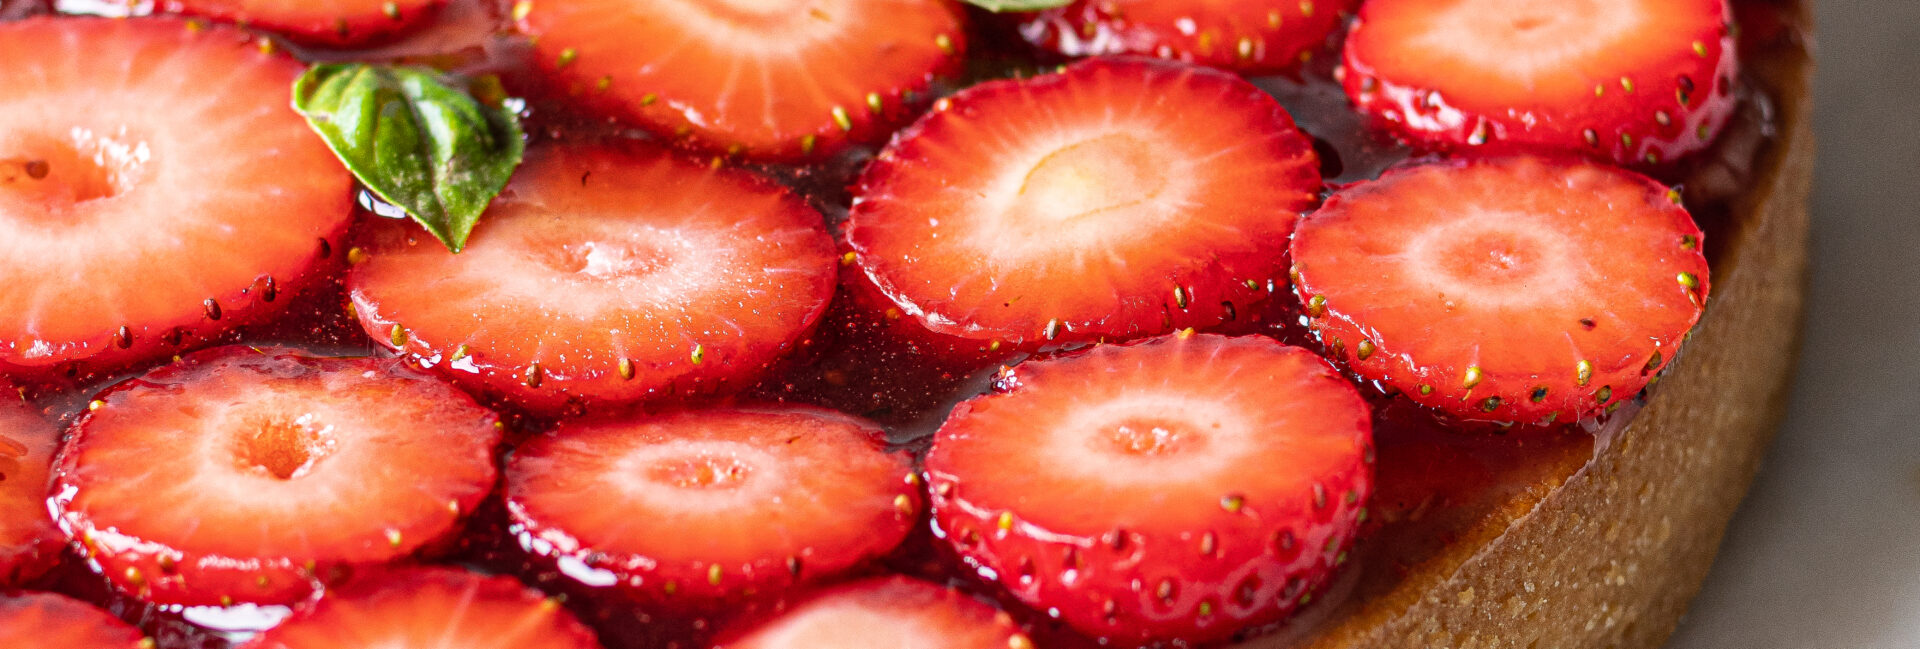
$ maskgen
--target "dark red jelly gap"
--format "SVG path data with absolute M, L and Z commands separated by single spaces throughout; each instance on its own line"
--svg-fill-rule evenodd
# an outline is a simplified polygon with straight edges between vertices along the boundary
M 1635 413 L 1645 396 L 1603 420 L 1555 429 L 1464 430 L 1374 386 L 1362 386 L 1374 406 L 1378 480 L 1363 538 L 1345 570 L 1300 616 L 1273 629 L 1251 629 L 1244 634 L 1310 635 L 1320 621 L 1396 586 L 1411 567 L 1424 562 L 1521 491 L 1536 490 L 1583 467 Z M 749 389 L 740 399 L 825 405 L 886 424 L 896 445 L 917 454 L 953 404 L 986 390 L 994 371 L 1022 356 L 933 337 L 874 295 L 854 269 L 846 268 L 835 302 L 816 332 L 802 343 L 788 370 Z M 510 6 L 503 0 L 453 0 L 432 25 L 398 42 L 360 51 L 290 50 L 306 60 L 377 60 L 428 64 L 464 74 L 493 74 L 527 99 L 526 128 L 535 141 L 646 137 L 600 119 L 572 113 L 561 100 L 541 94 L 524 39 L 510 34 Z M 559 570 L 529 561 L 508 526 L 497 491 L 449 546 L 415 559 L 513 575 L 564 600 L 612 649 L 697 649 L 709 632 L 733 619 L 768 614 L 781 606 L 674 617 L 660 615 Z M 1415 153 L 1369 130 L 1334 80 L 1338 35 L 1294 75 L 1256 78 L 1252 81 L 1278 98 L 1315 142 L 1329 189 L 1372 178 Z M 1745 190 L 1777 133 L 1772 99 L 1751 77 L 1740 82 L 1741 110 L 1712 149 L 1658 172 L 1664 181 L 1682 187 L 1686 203 L 1707 232 L 1706 249 L 1717 269 L 1724 246 L 1715 244 L 1740 226 L 1732 200 Z M 61 566 L 28 587 L 56 591 L 89 600 L 142 627 L 162 649 L 220 649 L 248 637 L 247 629 L 271 625 L 282 610 L 165 609 L 117 593 L 72 552 Z M 339 279 L 291 299 L 280 317 L 216 343 L 279 344 L 328 355 L 382 354 L 347 312 Z M 1058 649 L 1099 646 L 1016 604 L 992 583 L 982 581 L 948 553 L 924 518 L 897 551 L 852 575 L 894 572 L 955 584 L 999 604 L 1030 628 L 1040 646 Z M 1005 20 L 977 11 L 967 78 L 943 85 L 945 93 L 985 78 L 1035 74 L 1063 61 L 1029 51 Z M 816 165 L 755 167 L 798 190 L 837 227 L 852 200 L 849 188 L 876 149 L 866 146 Z M 1742 48 L 1748 62 L 1804 38 L 1785 15 L 1792 7 L 1779 0 L 1742 0 L 1735 3 L 1743 27 Z M 1224 333 L 1269 335 L 1295 345 L 1316 346 L 1300 323 L 1300 306 L 1285 286 L 1274 286 L 1268 303 L 1220 327 Z M 51 419 L 63 424 L 85 409 L 93 393 L 144 368 L 75 378 L 69 386 L 40 386 L 21 391 Z M 151 12 L 151 4 L 113 0 L 0 0 L 0 21 L 51 11 L 121 15 Z M 511 441 L 540 432 L 550 423 L 507 410 Z M 351 244 L 316 242 L 324 255 L 351 262 Z M 363 195 L 363 219 L 387 209 Z

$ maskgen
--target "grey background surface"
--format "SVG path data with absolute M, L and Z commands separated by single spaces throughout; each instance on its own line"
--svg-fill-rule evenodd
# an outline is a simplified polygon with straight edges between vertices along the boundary
M 1818 54 L 1815 125 L 1820 146 L 1813 200 L 1812 280 L 1801 360 L 1787 420 L 1748 500 L 1737 516 L 1707 583 L 1669 649 L 1920 649 L 1920 3 L 1913 0 L 1821 0 L 1816 3 Z

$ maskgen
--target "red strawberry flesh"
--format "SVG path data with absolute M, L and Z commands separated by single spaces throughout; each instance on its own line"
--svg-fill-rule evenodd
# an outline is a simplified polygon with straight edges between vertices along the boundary
M 347 647 L 457 647 L 461 649 L 600 649 L 591 632 L 558 603 L 508 577 L 481 575 L 450 568 L 404 568 L 357 577 L 331 590 L 319 602 L 243 645 L 244 649 L 337 649 Z
M 1311 327 L 1333 355 L 1363 377 L 1384 382 L 1415 401 L 1465 420 L 1527 423 L 1578 420 L 1633 397 L 1673 356 L 1700 314 L 1708 292 L 1708 266 L 1700 251 L 1701 231 L 1668 188 L 1633 172 L 1575 159 L 1521 157 L 1453 160 L 1402 168 L 1338 192 L 1303 222 L 1292 246 L 1299 298 L 1306 304 Z
M 399 559 L 454 530 L 491 488 L 495 475 L 491 454 L 500 437 L 495 416 L 450 386 L 392 360 L 308 357 L 276 350 L 226 347 L 199 352 L 107 391 L 71 428 L 71 438 L 56 460 L 52 492 L 59 525 L 119 588 L 149 601 L 190 606 L 241 603 L 284 604 L 303 598 L 335 569 Z
M 45 378 L 83 361 L 98 369 L 160 357 L 230 330 L 271 309 L 312 275 L 326 240 L 342 234 L 351 214 L 351 177 L 287 102 L 287 92 L 303 65 L 287 57 L 265 54 L 242 32 L 166 19 L 120 20 L 38 17 L 0 24 L 0 84 L 0 194 L 0 367 L 13 377 Z M 220 70 L 218 77 L 200 83 L 207 70 Z
M 1299 213 L 1315 203 L 1321 184 L 1310 142 L 1273 98 L 1235 76 L 1198 67 L 1141 59 L 1102 59 L 1077 64 L 1058 74 L 982 84 L 942 101 L 925 118 L 898 136 L 863 175 L 846 234 L 860 266 L 899 307 L 937 333 L 1025 346 L 1127 339 L 1226 322 L 1267 297 L 1268 282 L 1282 273 L 1285 242 Z
M 221 21 L 234 22 L 253 28 L 268 31 L 302 44 L 336 48 L 369 45 L 388 39 L 424 24 L 436 14 L 446 0 L 160 0 L 159 6 L 167 11 L 199 16 Z
M 820 214 L 786 189 L 745 172 L 711 169 L 654 149 L 581 148 L 536 150 L 480 222 L 464 252 L 452 255 L 408 222 L 384 221 L 371 224 L 362 243 L 366 259 L 353 268 L 348 284 L 355 311 L 373 339 L 441 368 L 456 381 L 536 410 L 558 412 L 581 404 L 626 403 L 657 397 L 742 389 L 764 372 L 816 324 L 834 291 L 834 249 Z
M 746 0 L 530 0 L 519 24 L 534 39 L 537 62 L 568 95 L 598 105 L 657 134 L 713 151 L 738 152 L 754 158 L 787 160 L 823 157 L 845 148 L 849 143 L 878 141 L 911 116 L 916 97 L 924 97 L 931 79 L 953 71 L 963 59 L 966 32 L 959 6 L 945 0 L 809 0 L 805 2 Z
M 1158 56 L 1246 73 L 1276 73 L 1294 68 L 1327 42 L 1328 35 L 1340 24 L 1347 0 L 1095 0 L 1077 0 L 1065 6 L 1041 11 L 1023 19 L 1019 31 L 1029 42 L 1071 56 L 1130 54 Z
M 26 593 L 12 595 L 0 594 L 0 646 L 13 648 L 52 649 L 150 649 L 153 644 L 145 641 L 140 631 L 106 612 L 79 601 L 55 593 Z
M 564 425 L 517 450 L 506 469 L 508 509 L 523 546 L 568 565 L 578 566 L 604 580 L 656 601 L 710 602 L 745 594 L 770 595 L 798 583 L 830 577 L 893 549 L 918 519 L 920 497 L 906 454 L 886 452 L 880 427 L 823 409 L 689 411 L 640 420 Z
M 26 405 L 15 403 L 0 403 L 0 587 L 21 583 L 38 576 L 58 561 L 64 540 L 48 514 L 46 499 L 50 464 L 60 439 L 60 430 Z
M 1218 641 L 1245 627 L 1281 620 L 1326 582 L 1352 540 L 1371 487 L 1369 410 L 1354 388 L 1314 353 L 1261 337 L 1169 336 L 1015 366 L 1002 379 L 1003 391 L 962 403 L 941 428 L 926 459 L 937 527 L 960 555 L 1037 610 L 1058 611 L 1060 619 L 1085 634 L 1122 643 Z
M 1734 111 L 1732 84 L 1738 69 L 1726 0 L 1618 0 L 1559 2 L 1523 0 L 1373 0 L 1363 5 L 1345 43 L 1344 84 L 1361 112 L 1376 116 L 1398 134 L 1426 146 L 1445 149 L 1492 145 L 1569 151 L 1626 164 L 1657 166 L 1706 147 Z

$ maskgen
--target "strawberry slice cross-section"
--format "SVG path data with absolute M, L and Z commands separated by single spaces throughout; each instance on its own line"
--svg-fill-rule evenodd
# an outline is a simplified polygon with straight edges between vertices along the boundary
M 1027 347 L 1132 339 L 1190 327 L 1207 328 L 1251 312 L 1276 283 L 1284 286 L 1284 250 L 1299 213 L 1315 204 L 1322 184 L 1311 144 L 1277 102 L 1254 86 L 1228 73 L 1149 59 L 1093 59 L 1032 79 L 988 82 L 942 100 L 921 121 L 900 134 L 863 174 L 846 233 L 861 269 L 904 311 L 936 333 Z
M 657 148 L 605 146 L 536 149 L 479 223 L 463 253 L 452 254 L 406 222 L 388 220 L 371 224 L 360 246 L 364 256 L 347 279 L 354 310 L 373 339 L 442 369 L 451 379 L 533 410 L 556 412 L 691 393 L 704 394 L 745 388 L 815 327 L 833 293 L 836 273 L 834 247 L 820 214 L 793 193 L 754 174 L 693 163 Z
M 558 603 L 506 576 L 486 576 L 451 568 L 401 568 L 355 577 L 329 590 L 324 598 L 241 646 L 245 649 L 444 648 L 477 649 L 600 649 L 591 631 Z
M 986 604 L 958 591 L 905 577 L 895 576 L 855 582 L 823 591 L 794 606 L 781 616 L 723 632 L 714 649 L 898 649 L 908 647 L 919 649 L 1032 649 L 1033 642 L 1010 623 L 1009 618 Z
M 351 219 L 351 176 L 288 103 L 288 89 L 304 68 L 289 57 L 263 53 L 243 31 L 159 18 L 131 20 L 36 17 L 0 25 L 0 147 L 0 370 L 17 379 L 38 380 L 111 371 L 203 344 L 290 301 L 287 297 L 316 276 Z
M 1634 397 L 1673 357 L 1701 313 L 1708 293 L 1708 265 L 1701 251 L 1701 232 L 1674 192 L 1641 174 L 1579 159 L 1519 156 L 1454 160 L 1404 167 L 1338 192 L 1303 223 L 1292 245 L 1298 293 L 1312 329 L 1332 356 L 1366 379 L 1380 381 L 1417 402 L 1467 421 L 1533 424 L 1571 421 L 1600 413 Z
M 934 79 L 955 72 L 964 60 L 966 28 L 959 4 L 944 0 L 524 0 L 515 7 L 521 29 L 533 37 L 538 66 L 575 101 L 595 105 L 666 138 L 709 151 L 735 153 L 761 160 L 819 159 L 845 149 L 850 144 L 883 140 L 899 123 L 912 118 Z
M 908 455 L 886 452 L 884 431 L 875 425 L 827 410 L 791 409 L 686 411 L 647 419 L 564 425 L 518 449 L 506 468 L 508 513 L 523 546 L 562 564 L 562 573 L 587 575 L 658 605 L 688 604 L 696 607 L 746 595 L 770 597 L 795 585 L 833 576 L 894 549 L 918 519 L 921 500 Z
M 1317 593 L 1345 558 L 1372 488 L 1371 411 L 1351 384 L 1314 353 L 1267 338 L 1178 334 L 1124 345 L 1099 345 L 1087 351 L 1015 366 L 1000 378 L 1001 391 L 962 403 L 939 429 L 925 461 L 937 530 L 962 558 L 1037 610 L 1047 611 L 1085 635 L 1131 646 L 1160 642 L 1204 643 L 1224 639 L 1240 629 L 1281 620 Z
M 1344 86 L 1360 111 L 1374 116 L 1399 135 L 1429 148 L 1513 147 L 1566 151 L 1629 165 L 1660 166 L 1706 147 L 1733 113 L 1738 65 L 1727 0 L 1370 0 L 1363 5 L 1344 44 Z
M 491 488 L 496 475 L 491 456 L 501 436 L 495 415 L 449 385 L 392 359 L 315 358 L 277 350 L 232 346 L 202 351 L 103 392 L 74 426 L 55 463 L 51 498 L 57 522 L 94 565 L 122 590 L 154 603 L 204 607 L 236 603 L 285 604 L 303 599 L 340 569 L 401 559 L 454 531 Z

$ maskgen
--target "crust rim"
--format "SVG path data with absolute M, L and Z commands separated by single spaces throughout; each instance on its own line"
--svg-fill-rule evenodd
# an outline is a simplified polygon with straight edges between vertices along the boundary
M 1744 496 L 1784 414 L 1799 343 L 1807 274 L 1808 204 L 1815 148 L 1811 126 L 1813 60 L 1808 42 L 1796 51 L 1784 52 L 1781 62 L 1755 71 L 1778 96 L 1779 138 L 1761 161 L 1754 185 L 1732 205 L 1742 215 L 1715 279 L 1715 295 L 1688 348 L 1649 403 L 1588 466 L 1516 495 L 1431 559 L 1414 567 L 1393 590 L 1338 612 L 1313 635 L 1259 637 L 1234 649 L 1411 649 L 1476 648 L 1655 649 L 1667 640 L 1710 568 L 1727 525 Z M 1812 21 L 1808 3 L 1794 0 L 1791 13 L 1809 34 Z

